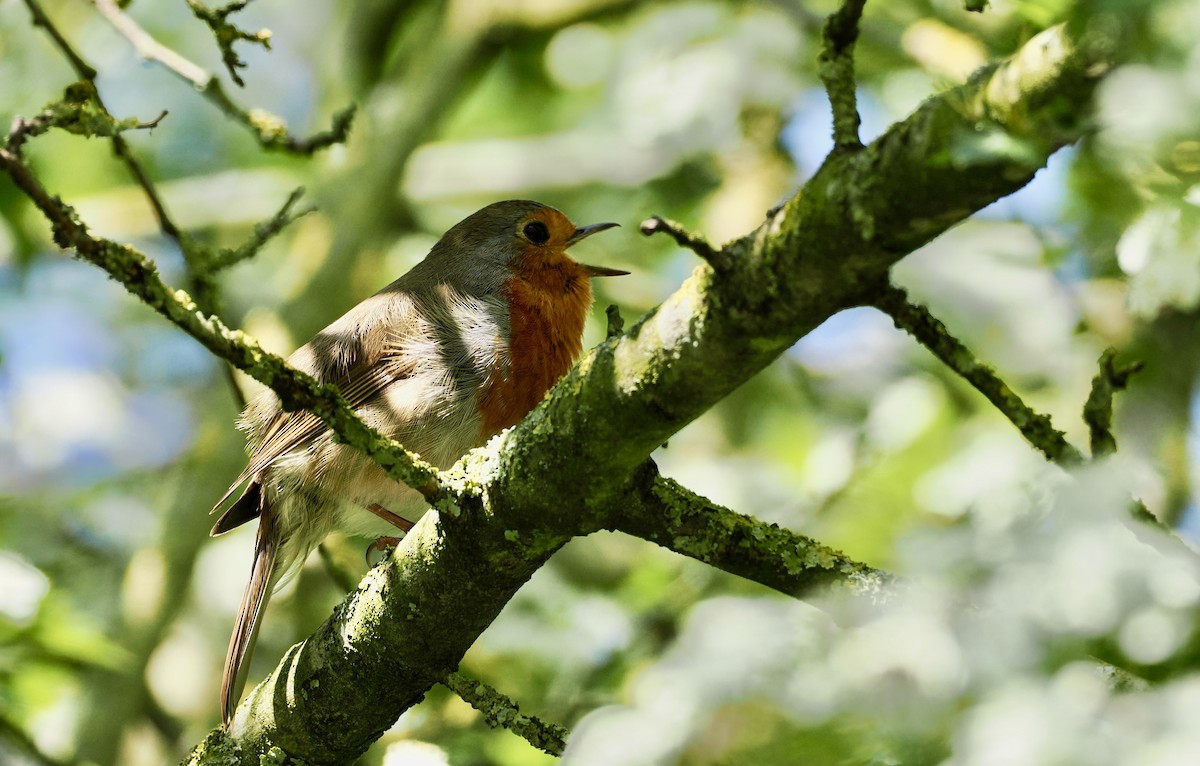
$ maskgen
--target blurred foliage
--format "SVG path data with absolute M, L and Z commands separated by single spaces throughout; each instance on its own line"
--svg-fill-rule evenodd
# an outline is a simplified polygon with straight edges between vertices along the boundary
M 1122 521 L 1122 499 L 1134 494 L 1194 543 L 1200 530 L 1195 491 L 1200 469 L 1197 314 L 1200 297 L 1200 4 L 1196 0 L 992 2 L 982 15 L 949 0 L 868 3 L 857 53 L 865 138 L 1050 24 L 1117 13 L 1126 25 L 1128 58 L 1102 85 L 1092 137 L 1055 157 L 1030 185 L 900 263 L 895 278 L 1077 444 L 1088 441 L 1079 412 L 1103 347 L 1147 364 L 1116 403 L 1117 459 L 1066 483 L 983 400 L 870 309 L 840 314 L 659 451 L 663 472 L 726 505 L 813 536 L 927 586 L 885 611 L 827 602 L 824 612 L 631 538 L 605 533 L 572 542 L 520 593 L 467 656 L 463 667 L 520 702 L 522 710 L 572 727 L 571 762 L 600 764 L 1193 763 L 1200 760 L 1194 717 L 1200 684 L 1188 666 L 1150 690 L 1113 691 L 1084 657 L 1094 642 L 1107 642 L 1138 665 L 1161 665 L 1196 638 L 1197 563 L 1137 541 Z M 626 227 L 588 244 L 588 259 L 635 272 L 602 285 L 587 340 L 603 337 L 603 306 L 616 302 L 628 320 L 662 300 L 696 263 L 664 238 L 639 238 L 636 223 L 654 213 L 685 221 L 717 242 L 745 233 L 813 171 L 830 145 L 828 108 L 815 76 L 820 24 L 833 2 L 421 1 L 294 5 L 258 0 L 230 19 L 246 30 L 271 29 L 272 50 L 240 44 L 241 104 L 281 114 L 299 135 L 321 129 L 349 101 L 360 107 L 349 142 L 307 160 L 261 150 L 251 136 L 162 69 L 141 64 L 129 45 L 84 3 L 54 0 L 44 7 L 99 75 L 100 92 L 117 118 L 169 115 L 154 131 L 125 134 L 182 227 L 216 246 L 237 246 L 301 184 L 319 208 L 222 278 L 223 315 L 283 353 L 420 259 L 442 230 L 483 204 L 504 197 L 537 197 L 580 221 L 619 220 Z M 210 542 L 206 512 L 242 463 L 233 398 L 215 361 L 95 272 L 52 247 L 46 226 L 5 178 L 0 197 L 0 717 L 61 762 L 148 764 L 174 760 L 216 722 L 219 667 L 249 561 L 250 530 Z M 96 231 L 152 253 L 171 282 L 186 280 L 180 252 L 158 230 L 145 199 L 103 142 L 53 132 L 26 147 L 38 172 Z M 552 761 L 509 732 L 489 730 L 468 705 L 438 686 L 365 756 L 364 764 L 538 764 Z M 31 116 L 76 79 L 19 2 L 0 5 L 0 113 Z M 290 644 L 313 629 L 342 595 L 316 559 L 272 605 L 250 675 L 259 679 Z M 185 4 L 132 3 L 128 12 L 161 41 L 215 73 L 223 73 L 220 50 Z M 0 729 L 0 762 L 36 761 Z M 360 567 L 362 541 L 331 541 L 340 557 Z

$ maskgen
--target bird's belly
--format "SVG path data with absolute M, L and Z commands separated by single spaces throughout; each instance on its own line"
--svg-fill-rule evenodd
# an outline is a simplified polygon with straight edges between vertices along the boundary
M 352 447 L 330 441 L 323 448 L 337 454 L 324 464 L 340 466 L 338 470 L 316 478 L 323 500 L 335 515 L 334 527 L 348 534 L 371 536 L 399 536 L 400 530 L 366 508 L 377 505 L 414 523 L 424 514 L 428 507 L 421 493 L 393 479 L 373 460 Z M 397 439 L 408 449 L 438 468 L 446 469 L 480 441 L 480 418 L 470 399 L 450 403 L 438 412 L 396 423 L 372 422 L 375 418 L 365 417 L 369 424 Z

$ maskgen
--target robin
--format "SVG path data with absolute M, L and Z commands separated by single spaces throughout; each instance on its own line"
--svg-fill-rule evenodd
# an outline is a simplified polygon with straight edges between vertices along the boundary
M 512 200 L 491 204 L 454 225 L 414 268 L 328 326 L 288 358 L 291 364 L 323 382 L 334 383 L 365 422 L 443 469 L 531 411 L 580 354 L 584 321 L 593 299 L 590 277 L 623 275 L 625 271 L 577 263 L 564 251 L 592 234 L 617 226 L 608 222 L 578 227 L 556 209 L 533 201 Z M 244 686 L 246 669 L 266 602 L 274 589 L 298 569 L 308 554 L 333 530 L 375 536 L 410 528 L 425 508 L 421 494 L 389 478 L 370 458 L 337 440 L 321 421 L 306 411 L 284 412 L 275 393 L 266 390 L 246 406 L 238 426 L 247 433 L 252 458 L 212 511 L 218 511 L 244 482 L 247 487 L 211 529 L 215 537 L 258 517 L 253 563 L 229 645 L 222 680 L 221 715 L 227 725 Z

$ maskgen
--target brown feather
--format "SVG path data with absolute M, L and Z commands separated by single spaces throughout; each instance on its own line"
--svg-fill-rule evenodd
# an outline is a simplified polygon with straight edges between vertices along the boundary
M 253 480 L 246 488 L 240 497 L 234 503 L 218 520 L 211 530 L 210 535 L 216 537 L 260 516 L 261 494 L 261 483 L 257 480 Z
M 279 540 L 279 533 L 274 515 L 265 503 L 260 508 L 251 577 L 244 592 L 227 652 L 221 686 L 221 714 L 223 723 L 227 726 L 231 719 L 245 683 L 248 666 L 246 660 L 253 648 L 261 621 L 261 616 L 275 578 L 275 561 Z M 251 487 L 259 486 L 256 481 Z

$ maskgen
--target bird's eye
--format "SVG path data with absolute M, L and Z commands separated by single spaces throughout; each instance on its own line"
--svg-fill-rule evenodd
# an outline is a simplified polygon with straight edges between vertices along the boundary
M 549 232 L 547 227 L 544 223 L 537 221 L 533 221 L 526 224 L 523 229 L 524 236 L 535 244 L 543 244 L 547 242 L 549 238 Z

